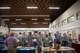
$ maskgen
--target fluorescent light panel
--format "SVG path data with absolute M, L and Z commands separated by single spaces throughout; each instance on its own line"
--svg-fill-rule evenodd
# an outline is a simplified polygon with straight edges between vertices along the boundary
M 9 21 L 11 19 L 2 19 L 5 21 Z
M 49 19 L 43 19 L 46 20 L 51 20 Z
M 27 9 L 38 9 L 38 7 L 29 7 L 31 6 L 27 7 Z
M 30 19 L 33 20 L 39 20 L 37 19 Z
M 23 24 L 27 24 L 25 23 L 20 23 Z
M 16 21 L 22 21 L 22 19 L 16 19 Z
M 35 24 L 39 24 L 37 23 L 32 23 Z
M 15 23 L 10 23 L 13 24 L 17 24 Z
M 43 24 L 49 24 L 47 22 L 43 22 Z
M 0 7 L 0 9 L 10 9 L 10 7 Z
M 49 7 L 49 9 L 60 9 L 60 7 Z

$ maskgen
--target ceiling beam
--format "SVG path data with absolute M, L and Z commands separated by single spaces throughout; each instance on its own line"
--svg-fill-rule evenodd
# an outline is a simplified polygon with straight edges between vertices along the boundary
M 18 24 L 23 23 L 29 24 L 36 23 L 41 24 L 46 23 L 50 24 L 50 22 L 6 22 L 7 24 L 16 23 L 20 23 Z
M 7 21 L 4 22 L 50 22 L 50 20 L 24 20 L 18 21 L 14 20 L 11 20 Z
M 0 15 L 0 17 L 50 17 L 50 15 Z
M 34 19 L 41 19 L 39 20 L 44 19 L 51 19 L 48 17 L 0 17 L 3 19 L 26 19 L 24 20 L 29 19 L 27 20 L 31 19 L 29 20 Z
M 27 26 L 29 25 L 24 26 L 20 25 L 22 26 L 17 25 L 19 26 L 12 25 L 14 26 L 10 25 L 8 26 L 11 28 L 36 28 L 34 27 L 39 28 L 48 28 L 50 26 L 48 25 L 42 25 L 44 26 L 40 25 L 33 25 Z

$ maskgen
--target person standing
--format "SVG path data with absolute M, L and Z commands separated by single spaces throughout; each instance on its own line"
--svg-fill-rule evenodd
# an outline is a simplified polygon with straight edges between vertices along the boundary
M 58 30 L 56 33 L 56 47 L 55 47 L 57 51 L 60 47 L 61 43 L 61 34 Z M 59 50 L 57 53 L 61 53 Z
M 71 47 L 72 45 L 71 33 L 70 35 L 69 33 L 68 38 L 68 46 Z
M 26 44 L 28 41 L 27 42 L 28 38 L 25 32 L 23 32 L 22 37 L 22 46 L 27 46 L 27 44 Z
M 43 45 L 43 38 L 41 32 L 39 32 L 37 36 L 38 46 L 38 53 L 41 53 L 41 48 Z
M 65 32 L 63 35 L 62 42 L 62 46 L 68 46 L 68 38 Z
M 37 36 L 37 38 L 39 46 L 43 46 L 43 38 L 41 32 L 39 32 Z
M 18 44 L 19 40 L 14 36 L 14 33 L 11 33 L 9 37 L 4 41 L 4 43 L 7 47 L 8 49 L 8 53 L 16 53 L 16 51 Z
M 28 46 L 31 47 L 32 45 L 32 34 L 33 33 L 29 32 L 28 39 Z
M 43 46 L 45 47 L 49 47 L 49 38 L 47 34 L 46 34 L 44 39 L 43 40 Z
M 21 31 L 17 37 L 19 40 L 19 46 L 22 46 L 22 36 Z
M 38 44 L 36 37 L 34 36 L 32 39 L 32 43 L 33 47 L 36 47 Z
M 49 35 L 49 46 L 52 47 L 52 37 L 50 32 Z
M 57 44 L 61 44 L 61 37 L 62 39 L 61 34 L 58 30 L 58 32 L 56 32 L 56 40 Z

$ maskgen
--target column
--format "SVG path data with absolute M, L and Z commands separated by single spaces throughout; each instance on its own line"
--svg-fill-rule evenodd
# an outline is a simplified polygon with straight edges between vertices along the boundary
M 1 20 L 1 26 L 5 26 L 6 25 L 4 20 L 2 18 Z
M 0 27 L 1 25 L 1 16 L 0 18 Z

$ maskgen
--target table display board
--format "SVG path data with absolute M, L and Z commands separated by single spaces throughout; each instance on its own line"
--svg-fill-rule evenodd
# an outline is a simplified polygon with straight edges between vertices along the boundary
M 4 39 L 2 35 L 1 34 L 0 32 L 0 49 L 3 49 L 4 47 Z
M 36 49 L 33 47 L 18 47 L 17 49 L 17 53 L 36 53 Z M 8 49 L 6 48 L 5 48 L 0 51 L 3 53 L 8 53 Z
M 42 52 L 57 52 L 61 51 L 59 52 L 70 51 L 75 51 L 75 49 L 70 47 L 59 47 L 61 48 L 57 50 L 53 48 L 47 47 L 42 47 Z

